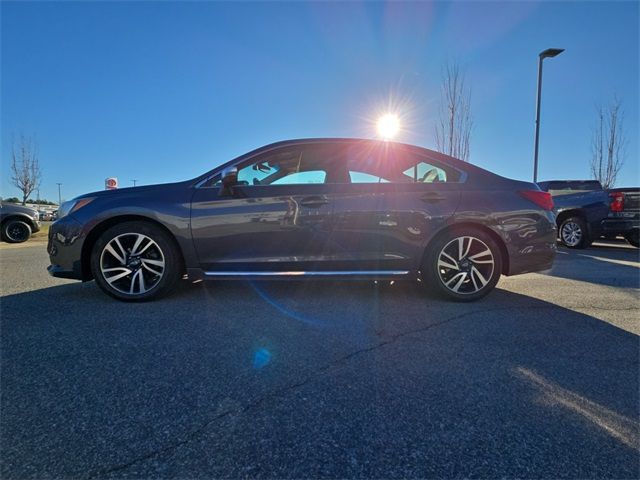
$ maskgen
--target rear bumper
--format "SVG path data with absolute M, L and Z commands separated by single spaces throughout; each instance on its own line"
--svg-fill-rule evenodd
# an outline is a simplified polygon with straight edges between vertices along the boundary
M 82 255 L 82 246 L 84 242 L 84 237 L 82 233 L 82 226 L 70 216 L 66 216 L 52 224 L 49 231 L 47 250 L 49 255 L 51 264 L 47 269 L 48 273 L 52 276 L 60 278 L 83 280 Z
M 503 233 L 509 259 L 508 276 L 547 270 L 551 268 L 555 259 L 557 246 L 557 231 L 555 223 L 555 215 L 551 212 L 547 212 L 543 215 L 537 216 L 536 221 L 531 221 L 517 229 Z
M 532 245 L 523 249 L 515 254 L 511 253 L 509 267 L 508 276 L 547 270 L 553 266 L 556 254 L 556 241 L 555 234 L 552 241 L 536 245 Z

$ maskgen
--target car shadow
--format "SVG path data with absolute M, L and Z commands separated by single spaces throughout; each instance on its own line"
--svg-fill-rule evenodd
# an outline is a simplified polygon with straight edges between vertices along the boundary
M 438 477 L 635 478 L 638 471 L 638 336 L 587 315 L 500 288 L 478 303 L 460 304 L 428 298 L 417 284 L 405 283 L 309 282 L 225 282 L 182 286 L 172 297 L 145 304 L 120 303 L 103 295 L 93 283 L 64 285 L 3 297 L 1 326 L 2 478 L 102 476 L 236 477 L 252 469 L 267 477 Z M 318 452 L 325 452 L 327 461 L 317 461 Z
M 559 247 L 555 262 L 552 268 L 542 274 L 568 279 L 615 287 L 634 288 L 640 288 L 640 250 L 628 246 L 622 242 L 608 241 L 606 242 L 599 242 L 586 249 L 571 249 Z

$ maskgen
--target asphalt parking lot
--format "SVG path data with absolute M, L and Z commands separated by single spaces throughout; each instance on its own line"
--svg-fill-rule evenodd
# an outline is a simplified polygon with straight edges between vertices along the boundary
M 490 297 L 473 304 L 446 303 L 426 296 L 416 284 L 358 282 L 316 282 L 184 284 L 172 297 L 149 304 L 123 304 L 104 296 L 92 282 L 85 284 L 49 278 L 45 271 L 48 260 L 42 241 L 18 246 L 0 244 L 1 282 L 1 478 L 187 478 L 220 477 L 335 478 L 496 477 L 521 478 L 638 478 L 640 474 L 639 382 L 640 266 L 638 251 L 620 243 L 600 244 L 582 252 L 560 249 L 555 267 L 549 272 L 502 279 Z

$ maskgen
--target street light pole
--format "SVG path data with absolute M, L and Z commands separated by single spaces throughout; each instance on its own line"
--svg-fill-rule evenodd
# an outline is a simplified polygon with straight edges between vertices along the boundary
M 137 182 L 137 179 L 132 179 L 131 181 L 133 182 L 133 186 L 135 187 Z
M 539 136 L 540 122 L 541 99 L 542 81 L 542 76 L 543 60 L 546 58 L 552 58 L 558 55 L 564 51 L 564 49 L 557 49 L 551 48 L 544 51 L 539 54 L 538 70 L 537 89 L 536 117 L 535 126 L 534 158 L 534 165 L 533 180 L 535 184 L 537 182 L 538 166 Z
M 59 204 L 57 205 L 61 206 L 61 187 L 62 183 L 57 183 L 58 187 L 59 197 Z

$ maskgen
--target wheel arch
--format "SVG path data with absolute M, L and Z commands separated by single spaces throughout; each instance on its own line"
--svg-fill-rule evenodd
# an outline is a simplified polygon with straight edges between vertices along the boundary
M 34 224 L 33 219 L 25 215 L 17 214 L 13 213 L 8 215 L 0 221 L 0 228 L 3 228 L 5 224 L 9 222 L 14 220 L 21 221 L 25 223 L 30 227 L 33 232 L 34 228 Z
M 556 219 L 556 224 L 559 229 L 563 222 L 567 219 L 571 217 L 578 217 L 582 219 L 586 222 L 587 221 L 585 213 L 582 209 L 576 208 L 571 209 L 563 210 L 557 214 Z
M 472 222 L 461 222 L 447 225 L 436 232 L 429 241 L 423 253 L 422 261 L 424 261 L 428 252 L 430 247 L 442 236 L 455 230 L 467 228 L 479 230 L 488 235 L 495 241 L 499 248 L 502 264 L 502 269 L 501 273 L 505 275 L 509 275 L 510 264 L 508 251 L 502 237 L 492 229 L 484 224 Z
M 181 266 L 181 270 L 185 271 L 185 264 L 184 255 L 180 246 L 174 234 L 163 224 L 152 218 L 141 215 L 119 215 L 104 220 L 93 227 L 88 234 L 82 246 L 81 258 L 82 272 L 82 280 L 87 281 L 92 279 L 90 256 L 96 242 L 102 233 L 106 231 L 110 228 L 118 224 L 130 221 L 136 221 L 148 223 L 158 227 L 164 231 L 171 240 L 179 256 Z

